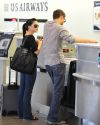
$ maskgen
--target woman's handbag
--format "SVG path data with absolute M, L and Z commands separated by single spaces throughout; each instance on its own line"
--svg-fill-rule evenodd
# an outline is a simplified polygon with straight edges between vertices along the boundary
M 13 57 L 12 58 L 10 65 L 11 69 L 12 69 L 19 72 L 31 74 L 33 73 L 35 68 L 36 68 L 37 62 L 37 55 L 31 51 L 26 48 L 25 48 L 22 46 L 21 46 L 17 48 L 15 52 Z

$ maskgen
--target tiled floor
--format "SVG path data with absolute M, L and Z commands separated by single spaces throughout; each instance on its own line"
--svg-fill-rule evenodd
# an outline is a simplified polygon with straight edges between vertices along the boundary
M 16 116 L 4 116 L 6 117 L 1 117 L 0 120 L 0 125 L 47 125 L 46 120 L 47 119 L 40 118 L 39 120 L 35 121 L 31 120 L 33 121 L 29 120 L 24 120 L 20 119 Z M 73 118 L 68 119 L 68 124 L 71 125 L 78 125 L 78 121 L 77 118 L 73 117 Z
M 46 117 L 48 116 L 41 114 L 37 114 L 39 118 L 39 120 L 35 121 L 37 120 L 25 120 L 19 119 L 17 115 L 12 112 L 13 113 L 10 113 L 6 116 L 4 116 L 0 117 L 0 125 L 47 125 L 46 121 Z M 74 113 L 69 113 L 68 110 L 67 112 L 65 108 L 61 108 L 60 113 L 61 115 L 58 117 L 62 120 L 65 120 L 66 119 L 68 123 L 68 125 L 79 125 L 79 122 L 78 117 L 77 119 L 74 115 Z

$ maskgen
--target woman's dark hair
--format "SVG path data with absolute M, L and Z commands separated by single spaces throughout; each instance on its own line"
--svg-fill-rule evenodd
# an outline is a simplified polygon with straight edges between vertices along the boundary
M 35 18 L 31 18 L 33 19 L 29 19 L 25 22 L 27 23 L 24 23 L 22 28 L 23 32 L 23 38 L 25 36 L 27 29 L 28 31 L 28 26 L 31 26 L 35 20 L 36 21 L 38 20 Z
M 59 9 L 58 9 L 54 11 L 53 14 L 53 19 L 57 19 L 61 16 L 65 17 L 66 16 L 63 10 Z

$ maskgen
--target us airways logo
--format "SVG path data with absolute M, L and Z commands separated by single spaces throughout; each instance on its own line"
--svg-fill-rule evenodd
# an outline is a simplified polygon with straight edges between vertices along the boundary
M 24 12 L 27 11 L 25 12 L 32 11 L 39 11 L 37 12 L 42 11 L 48 11 L 48 2 L 36 2 L 32 3 L 14 3 L 6 4 L 4 5 L 4 9 L 5 11 L 18 12 Z

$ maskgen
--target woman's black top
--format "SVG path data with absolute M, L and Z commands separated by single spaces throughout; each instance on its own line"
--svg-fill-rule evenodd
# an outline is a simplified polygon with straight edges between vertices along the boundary
M 22 41 L 23 46 L 29 50 L 31 50 L 34 54 L 34 51 L 36 51 L 38 47 L 37 43 L 34 36 L 32 35 L 28 35 L 24 36 L 24 37 Z

